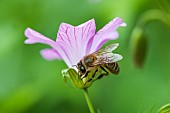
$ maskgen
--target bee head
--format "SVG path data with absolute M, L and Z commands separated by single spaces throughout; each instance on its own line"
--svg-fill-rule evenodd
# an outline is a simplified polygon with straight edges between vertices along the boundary
M 82 61 L 80 61 L 77 65 L 78 69 L 81 73 L 85 73 L 86 72 L 86 68 L 85 67 L 82 63 Z

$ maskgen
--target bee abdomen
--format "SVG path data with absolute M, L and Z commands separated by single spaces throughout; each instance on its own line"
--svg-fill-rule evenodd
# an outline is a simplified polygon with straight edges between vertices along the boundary
M 119 68 L 118 63 L 114 62 L 115 63 L 109 63 L 105 64 L 105 66 L 110 72 L 114 74 L 118 74 L 119 72 Z

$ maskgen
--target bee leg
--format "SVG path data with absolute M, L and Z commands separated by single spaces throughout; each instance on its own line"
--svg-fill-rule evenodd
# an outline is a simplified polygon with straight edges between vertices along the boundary
M 98 70 L 99 69 L 96 69 L 92 76 L 92 78 L 94 78 Z
M 88 77 L 87 76 L 90 71 L 87 71 L 83 77 L 81 74 L 81 79 L 86 78 L 84 77 Z M 88 66 L 91 67 L 95 67 L 93 66 Z
M 109 73 L 106 69 L 105 71 L 105 67 L 104 69 L 101 65 L 100 67 L 105 73 L 105 75 L 108 75 Z
M 89 80 L 85 82 L 84 86 L 93 79 L 91 78 L 89 79 L 87 79 Z
M 87 77 L 87 76 L 90 71 L 87 71 L 83 77 L 83 75 L 79 75 L 81 76 L 81 80 L 86 77 Z
M 100 79 L 104 76 L 108 75 L 109 74 L 108 71 L 106 71 L 101 65 L 100 67 L 105 73 L 102 74 L 97 77 L 94 81 L 98 79 Z
M 94 73 L 93 73 L 91 78 L 87 80 L 85 84 L 83 85 L 86 85 L 86 83 L 91 81 L 91 79 L 92 81 L 95 76 L 98 70 L 97 68 Z M 90 72 L 90 71 L 89 70 L 89 72 Z

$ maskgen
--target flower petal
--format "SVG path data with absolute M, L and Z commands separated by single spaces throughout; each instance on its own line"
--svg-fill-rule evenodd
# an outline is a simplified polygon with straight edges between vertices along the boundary
M 58 52 L 53 49 L 44 49 L 40 51 L 41 54 L 45 59 L 50 60 L 58 59 L 61 60 L 62 58 Z
M 25 36 L 29 39 L 25 40 L 25 44 L 28 44 L 41 43 L 49 45 L 59 54 L 69 67 L 73 66 L 72 65 L 69 58 L 67 54 L 61 46 L 60 48 L 60 44 L 57 43 L 50 39 L 35 31 L 30 28 L 27 28 L 25 31 Z M 59 57 L 58 57 L 59 59 L 61 58 Z
M 60 45 L 67 54 L 70 60 L 71 60 L 71 64 L 73 65 L 77 64 L 80 59 L 86 54 L 86 50 L 89 40 L 94 37 L 95 32 L 95 28 L 96 30 L 94 19 L 92 19 L 80 25 L 75 27 L 66 23 L 62 23 L 60 26 L 57 36 L 57 38 L 56 42 L 60 44 Z
M 25 44 L 32 44 L 37 43 L 41 43 L 49 45 L 53 47 L 55 46 L 55 42 L 54 41 L 50 39 L 35 31 L 30 28 L 27 28 L 25 31 L 25 36 L 29 39 L 25 40 Z
M 118 38 L 119 35 L 118 34 L 116 30 L 119 26 L 126 26 L 126 23 L 123 22 L 121 18 L 117 17 L 110 22 L 97 32 L 93 39 L 91 46 L 91 48 L 90 53 L 91 53 L 99 49 L 106 41 L 111 40 Z

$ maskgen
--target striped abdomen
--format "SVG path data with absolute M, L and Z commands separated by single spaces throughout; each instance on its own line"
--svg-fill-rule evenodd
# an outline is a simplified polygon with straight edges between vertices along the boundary
M 106 69 L 107 68 L 111 73 L 115 74 L 118 74 L 119 72 L 119 67 L 117 62 L 113 62 L 115 63 L 107 63 L 104 65 Z

